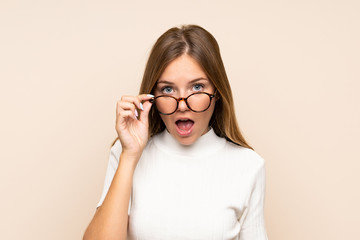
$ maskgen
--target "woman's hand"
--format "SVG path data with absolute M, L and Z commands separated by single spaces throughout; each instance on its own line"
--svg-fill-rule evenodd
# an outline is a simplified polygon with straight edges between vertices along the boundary
M 154 96 L 150 95 L 143 94 L 136 96 L 122 96 L 120 101 L 117 102 L 116 117 L 116 129 L 119 138 L 122 145 L 122 153 L 139 159 L 147 143 L 149 136 L 149 132 L 148 115 L 152 105 L 153 104 L 148 101 Z M 135 109 L 138 108 L 139 110 Z

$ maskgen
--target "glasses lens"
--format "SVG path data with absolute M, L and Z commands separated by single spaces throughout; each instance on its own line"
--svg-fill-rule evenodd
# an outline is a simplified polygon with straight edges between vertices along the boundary
M 169 114 L 175 111 L 176 109 L 177 103 L 176 99 L 173 98 L 168 96 L 161 96 L 157 98 L 156 97 L 155 103 L 158 110 L 160 112 L 164 114 Z
M 209 107 L 210 103 L 210 97 L 205 93 L 196 93 L 198 94 L 194 94 L 188 97 L 187 101 L 191 109 L 194 111 L 200 112 L 205 110 Z

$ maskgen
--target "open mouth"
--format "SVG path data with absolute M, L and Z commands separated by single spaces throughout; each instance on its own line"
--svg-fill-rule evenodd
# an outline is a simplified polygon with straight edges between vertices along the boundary
M 192 129 L 194 125 L 194 121 L 190 119 L 180 119 L 175 122 L 177 131 L 181 135 L 189 135 L 192 131 Z

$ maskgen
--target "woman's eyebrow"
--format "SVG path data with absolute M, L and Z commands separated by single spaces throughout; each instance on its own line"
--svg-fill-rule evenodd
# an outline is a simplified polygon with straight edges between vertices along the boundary
M 209 79 L 202 77 L 198 78 L 197 78 L 190 81 L 189 84 L 191 84 L 198 81 L 203 80 L 209 81 L 207 80 Z M 166 80 L 158 80 L 157 84 L 164 84 L 162 83 L 167 84 L 174 85 L 174 83 Z
M 173 85 L 174 83 L 169 81 L 163 80 L 159 80 L 158 79 L 157 84 L 166 84 Z
M 203 80 L 209 81 L 207 80 L 209 79 L 202 77 L 198 78 L 195 79 L 190 81 L 189 84 L 191 84 L 198 81 Z

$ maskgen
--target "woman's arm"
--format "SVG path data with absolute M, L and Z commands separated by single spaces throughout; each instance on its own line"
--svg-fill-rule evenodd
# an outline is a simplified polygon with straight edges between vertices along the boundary
M 246 216 L 240 232 L 240 240 L 268 240 L 267 235 L 265 227 L 264 216 L 264 211 L 265 189 L 265 164 L 262 159 L 262 163 L 257 172 L 255 176 L 255 183 L 250 198 L 247 215 Z
M 97 210 L 84 235 L 83 240 L 90 240 L 94 239 L 99 240 L 103 239 L 126 240 L 127 236 L 128 216 L 128 209 L 130 198 L 133 175 L 138 159 L 130 159 L 137 157 L 121 154 L 119 164 L 107 194 L 102 205 Z
M 121 144 L 122 153 L 120 154 L 118 166 L 106 196 L 102 204 L 97 210 L 93 218 L 85 232 L 83 239 L 86 240 L 126 240 L 127 236 L 128 220 L 128 209 L 132 186 L 133 177 L 136 166 L 147 143 L 149 136 L 148 130 L 149 126 L 148 121 L 148 115 L 152 104 L 148 100 L 155 96 L 143 94 L 136 96 L 122 96 L 120 101 L 117 102 L 116 113 L 116 123 L 115 127 Z M 139 117 L 138 109 L 142 111 Z

